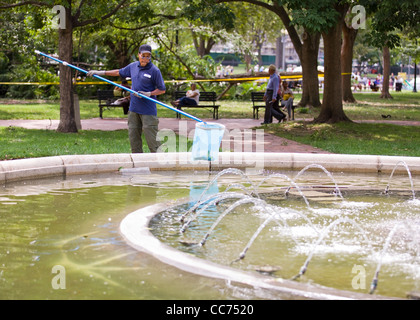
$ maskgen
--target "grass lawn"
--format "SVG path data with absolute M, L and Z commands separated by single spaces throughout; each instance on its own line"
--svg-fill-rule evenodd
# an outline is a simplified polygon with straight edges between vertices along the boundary
M 50 156 L 78 154 L 94 154 L 117 153 L 130 153 L 130 148 L 127 131 L 125 130 L 119 130 L 108 132 L 93 130 L 82 130 L 75 134 L 60 133 L 53 130 L 43 130 L 27 129 L 16 127 L 0 127 L 0 155 L 2 160 L 7 159 L 28 158 Z
M 60 133 L 53 130 L 46 130 L 28 129 L 17 127 L 0 127 L 0 160 L 4 160 L 39 157 L 64 155 L 87 154 L 131 153 L 127 130 L 104 131 L 96 130 L 81 130 L 77 133 Z M 143 148 L 144 152 L 149 152 L 148 147 L 143 136 Z M 187 141 L 187 148 L 191 147 L 193 141 Z M 177 139 L 177 146 L 181 145 L 185 145 L 185 142 L 180 143 Z M 183 137 L 177 137 L 178 139 L 187 139 Z
M 324 124 L 316 125 L 304 120 L 312 119 L 318 115 L 319 109 L 297 108 L 294 115 L 297 121 L 280 124 L 274 124 L 264 127 L 266 131 L 288 139 L 311 145 L 334 153 L 351 154 L 365 154 L 415 156 L 420 156 L 420 128 L 412 126 L 403 126 L 390 124 L 342 123 L 331 125 Z M 0 160 L 72 154 L 130 153 L 129 143 L 126 130 L 120 130 L 111 132 L 82 130 L 76 134 L 64 134 L 53 131 L 43 130 L 32 130 L 14 127 L 10 128 L 0 127 Z M 381 115 L 390 115 L 389 120 L 405 120 L 420 121 L 420 98 L 419 93 L 406 92 L 390 92 L 395 99 L 389 100 L 379 99 L 379 93 L 372 93 L 354 93 L 358 103 L 344 103 L 344 110 L 348 117 L 354 121 L 363 120 L 384 120 Z M 0 99 L 0 119 L 59 119 L 59 103 L 55 101 L 13 101 Z M 252 105 L 251 101 L 223 100 L 220 103 L 219 117 L 224 118 L 252 118 Z M 82 119 L 95 118 L 99 116 L 97 101 L 93 100 L 80 100 L 80 113 Z M 121 108 L 104 111 L 104 117 L 111 118 L 125 118 Z M 158 105 L 158 116 L 162 118 L 175 118 L 176 114 L 170 110 Z M 207 110 L 191 109 L 190 113 L 199 118 L 211 118 L 211 112 Z M 300 95 L 296 93 L 296 101 L 300 101 Z
M 391 92 L 391 95 L 395 98 L 390 100 L 383 99 L 379 99 L 379 93 L 356 93 L 354 95 L 358 103 L 344 103 L 344 110 L 351 120 L 378 120 L 382 119 L 381 115 L 391 115 L 391 120 L 407 120 L 420 121 L 420 97 L 419 93 L 405 92 Z
M 267 133 L 271 133 L 282 137 L 319 148 L 333 153 L 344 154 L 388 155 L 389 156 L 411 156 L 420 157 L 420 128 L 416 127 L 377 123 L 340 123 L 332 125 L 326 124 L 311 124 L 300 122 L 290 122 L 280 126 L 270 125 L 266 130 Z
M 333 153 L 346 154 L 356 154 L 402 156 L 420 156 L 420 127 L 397 125 L 386 123 L 340 123 L 332 125 L 328 124 L 313 124 L 309 122 L 298 121 L 277 125 L 271 125 L 266 128 L 267 132 L 292 140 L 319 148 Z M 418 93 L 406 92 L 392 92 L 394 99 L 390 100 L 379 99 L 379 93 L 354 93 L 357 103 L 344 103 L 344 110 L 347 116 L 353 121 L 370 120 L 384 120 L 382 115 L 391 116 L 385 120 L 420 121 L 420 97 Z M 303 119 L 312 119 L 318 115 L 319 110 L 305 110 L 304 115 L 298 107 L 295 117 Z

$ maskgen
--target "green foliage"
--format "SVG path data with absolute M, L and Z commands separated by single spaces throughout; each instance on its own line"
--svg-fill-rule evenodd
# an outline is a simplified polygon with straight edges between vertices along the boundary
M 321 0 L 317 1 L 309 0 L 285 0 L 283 1 L 278 1 L 289 9 L 292 19 L 292 25 L 300 26 L 311 32 L 322 32 L 327 30 L 336 24 L 338 16 L 338 13 L 335 9 L 334 5 L 338 4 L 341 1 L 331 0 Z
M 196 75 L 199 75 L 205 78 L 209 78 L 214 77 L 216 65 L 211 56 L 205 56 L 201 58 L 197 55 L 193 46 L 185 46 L 176 51 L 177 55 L 182 58 L 183 63 L 180 63 L 180 61 L 166 50 L 160 49 L 156 51 L 160 61 L 156 63 L 164 74 L 171 79 L 184 79 L 182 78 L 192 79 L 192 75 L 188 71 L 185 65 Z
M 420 35 L 420 25 L 419 4 L 419 0 L 398 0 L 400 1 L 390 0 L 377 1 L 371 0 L 360 0 L 360 4 L 366 7 L 368 13 L 372 14 L 371 32 L 367 36 L 368 43 L 373 46 L 378 47 L 386 46 L 392 49 L 392 48 L 400 46 L 400 42 L 401 36 L 400 32 L 403 31 L 412 39 L 417 39 Z
M 309 113 L 309 109 L 306 107 L 302 107 L 300 108 L 296 111 L 300 114 L 307 114 Z
M 27 58 L 19 63 L 11 67 L 11 70 L 9 74 L 9 81 L 14 82 L 22 82 L 26 83 L 31 82 L 59 82 L 58 76 L 54 74 L 54 69 L 48 70 L 41 69 L 40 65 L 35 56 L 27 56 Z M 10 85 L 7 93 L 6 94 L 7 97 L 29 99 L 38 98 L 59 99 L 59 93 L 58 86 L 54 85 L 33 86 L 29 85 Z
M 268 10 L 245 1 L 223 4 L 216 0 L 185 0 L 175 1 L 155 0 L 129 1 L 113 16 L 105 21 L 76 28 L 74 34 L 74 59 L 88 64 L 88 68 L 114 69 L 121 67 L 121 63 L 136 60 L 136 53 L 139 43 L 147 41 L 158 44 L 157 36 L 161 37 L 169 47 L 161 46 L 155 54 L 154 61 L 162 71 L 165 79 L 192 79 L 192 74 L 197 74 L 206 78 L 215 76 L 215 63 L 209 56 L 200 58 L 194 46 L 192 32 L 196 36 L 195 40 L 216 41 L 226 41 L 234 44 L 236 49 L 249 56 L 255 49 L 251 37 L 255 38 L 255 34 L 248 31 L 265 32 L 261 38 L 274 40 L 282 27 L 278 17 Z M 68 6 L 69 0 L 39 0 L 36 5 L 23 5 L 12 9 L 0 10 L 0 45 L 2 52 L 0 56 L 0 81 L 57 81 L 56 71 L 31 59 L 34 49 L 50 53 L 58 53 L 58 31 L 52 28 L 51 21 L 53 14 L 50 7 L 57 4 Z M 387 41 L 396 45 L 400 35 L 390 32 L 381 32 L 393 28 L 411 27 L 407 36 L 418 35 L 419 26 L 418 1 L 407 0 L 393 1 L 360 0 L 356 2 L 363 5 L 375 16 L 372 28 L 381 33 L 372 37 L 379 41 L 384 41 L 381 37 L 387 33 Z M 293 24 L 304 27 L 307 31 L 322 32 L 336 23 L 337 16 L 336 5 L 355 1 L 319 0 L 277 0 L 264 3 L 285 5 L 289 11 Z M 98 19 L 117 5 L 121 0 L 103 1 L 89 1 L 73 0 L 72 5 L 72 15 L 77 23 Z M 35 87 L 31 86 L 0 86 L 0 96 L 4 97 L 7 89 L 7 97 L 34 98 L 58 98 L 58 86 Z M 243 84 L 235 87 L 228 92 L 228 98 L 248 99 L 251 85 Z M 203 89 L 221 93 L 226 84 L 202 84 Z M 414 49 L 402 42 L 406 55 L 414 56 L 419 54 L 418 45 Z M 80 95 L 91 96 L 95 88 L 86 88 Z M 12 0 L 7 3 L 29 3 L 24 1 Z
M 9 69 L 10 64 L 9 59 L 3 52 L 0 52 L 0 82 L 10 82 Z M 5 95 L 8 89 L 8 86 L 4 85 L 0 85 L 0 97 Z
M 172 55 L 167 53 L 167 50 L 159 49 L 154 52 L 157 56 L 157 62 L 154 62 L 159 68 L 164 75 L 165 75 L 167 79 L 185 79 L 189 76 L 186 68 Z
M 230 96 L 232 98 L 240 100 L 245 100 L 249 101 L 251 98 L 251 92 L 254 91 L 260 91 L 262 92 L 266 90 L 267 83 L 265 82 L 258 82 L 254 81 L 252 82 L 246 82 L 236 86 L 235 90 L 235 94 Z
M 194 21 L 199 21 L 204 24 L 212 26 L 214 30 L 226 29 L 227 30 L 232 30 L 234 26 L 234 14 L 226 4 L 216 4 L 217 1 L 213 0 L 191 0 L 189 1 L 183 1 L 187 3 L 183 9 L 183 13 L 185 17 L 189 20 Z
M 235 28 L 234 32 L 241 36 L 239 37 L 244 40 L 243 43 L 238 46 L 237 51 L 247 55 L 252 55 L 254 51 L 266 41 L 274 43 L 278 37 L 280 31 L 283 27 L 283 24 L 279 16 L 263 7 L 241 1 L 239 2 L 228 3 L 236 17 L 235 22 Z
M 0 18 L 3 22 L 0 28 L 2 35 L 0 42 L 3 51 L 0 55 L 0 81 L 9 82 L 39 82 L 44 81 L 51 82 L 58 81 L 55 70 L 42 69 L 34 53 L 35 48 L 42 51 L 47 51 L 50 46 L 56 46 L 57 42 L 56 32 L 50 28 L 49 23 L 48 10 L 36 7 L 32 10 L 22 7 L 20 7 L 14 10 L 0 11 Z M 54 99 L 58 97 L 58 87 L 54 86 L 46 86 L 40 87 L 34 86 L 2 85 L 0 91 L 0 96 L 29 99 L 34 98 L 50 98 Z
M 189 71 L 186 66 L 192 71 L 194 75 L 199 75 L 204 78 L 210 78 L 214 77 L 216 65 L 213 59 L 209 56 L 205 56 L 201 58 L 196 54 L 195 49 L 191 46 L 187 46 L 183 47 L 180 47 L 176 54 L 182 59 L 182 63 L 172 54 L 167 51 L 168 50 L 159 49 L 154 52 L 157 58 L 155 63 L 159 68 L 164 76 L 164 78 L 168 80 L 175 79 L 186 79 L 193 80 L 193 76 Z M 185 84 L 185 88 L 180 88 L 178 83 L 167 84 L 167 94 L 172 95 L 173 91 L 180 90 L 187 90 L 187 86 L 189 87 L 190 83 L 189 82 Z M 209 87 L 207 83 L 205 87 Z

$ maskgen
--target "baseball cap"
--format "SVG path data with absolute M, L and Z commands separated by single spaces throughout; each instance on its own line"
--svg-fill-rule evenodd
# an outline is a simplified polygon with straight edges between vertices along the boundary
M 139 49 L 139 53 L 151 53 L 152 49 L 150 45 L 146 44 L 144 44 L 140 46 Z

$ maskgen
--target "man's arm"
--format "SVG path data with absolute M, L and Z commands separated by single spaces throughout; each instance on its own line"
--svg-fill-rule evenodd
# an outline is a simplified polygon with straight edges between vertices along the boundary
M 190 98 L 192 98 L 198 95 L 200 93 L 198 92 L 195 90 L 196 91 L 189 90 L 188 92 L 187 90 L 186 96 Z
M 156 89 L 152 91 L 151 94 L 152 95 L 160 95 L 165 93 L 167 91 L 165 90 Z
M 167 91 L 165 90 L 156 89 L 150 92 L 142 91 L 138 91 L 139 93 L 148 97 L 152 96 L 153 95 L 157 95 L 155 96 L 163 94 Z M 141 96 L 137 96 L 140 97 L 141 99 Z
M 111 70 L 105 71 L 105 75 L 108 76 L 119 76 L 119 69 L 113 69 L 115 70 Z
M 275 102 L 277 98 L 277 94 L 279 87 L 280 83 L 279 85 L 279 78 L 277 77 L 275 78 L 274 79 L 274 85 L 272 98 L 272 102 Z
M 103 76 L 119 76 L 119 69 L 113 69 L 115 70 L 102 71 L 104 70 L 97 71 L 99 70 L 92 70 L 87 73 L 87 76 L 91 76 L 90 77 L 94 75 Z

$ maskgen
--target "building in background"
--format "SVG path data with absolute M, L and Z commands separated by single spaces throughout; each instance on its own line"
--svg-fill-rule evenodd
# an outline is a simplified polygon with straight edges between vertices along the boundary
M 283 33 L 281 37 L 279 37 L 275 43 L 265 42 L 261 50 L 261 58 L 263 66 L 267 67 L 271 64 L 275 64 L 280 71 L 292 71 L 301 65 L 300 60 L 295 50 L 292 42 L 287 33 Z M 236 66 L 241 63 L 244 63 L 242 57 L 235 52 L 233 45 L 226 43 L 218 43 L 213 46 L 210 54 L 215 61 L 221 61 L 222 65 L 227 65 Z M 323 41 L 321 37 L 320 49 L 318 56 L 318 64 L 322 66 L 324 65 L 324 58 Z M 255 58 L 253 62 L 253 66 L 258 64 L 258 60 Z M 254 52 L 255 57 L 257 57 L 258 52 Z

